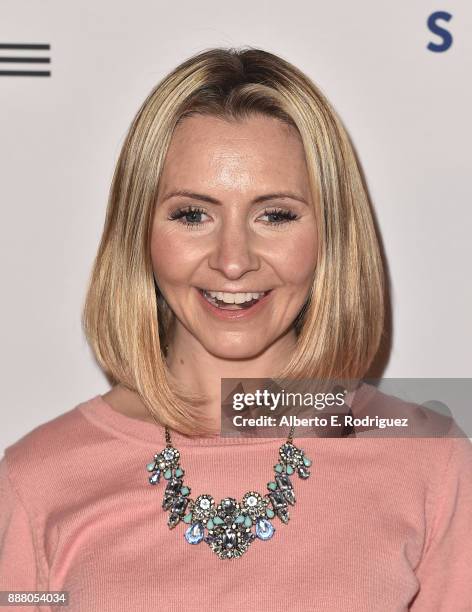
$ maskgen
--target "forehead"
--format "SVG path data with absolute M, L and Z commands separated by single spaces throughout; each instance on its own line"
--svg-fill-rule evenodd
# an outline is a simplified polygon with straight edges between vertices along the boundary
M 242 185 L 258 180 L 277 184 L 282 188 L 298 185 L 300 189 L 307 180 L 305 155 L 301 139 L 296 129 L 275 118 L 256 114 L 245 120 L 230 121 L 211 116 L 197 115 L 184 119 L 174 132 L 165 161 L 162 179 L 162 188 L 179 188 L 196 187 L 195 182 L 208 185 L 222 186 L 226 183 L 233 186 L 236 179 Z

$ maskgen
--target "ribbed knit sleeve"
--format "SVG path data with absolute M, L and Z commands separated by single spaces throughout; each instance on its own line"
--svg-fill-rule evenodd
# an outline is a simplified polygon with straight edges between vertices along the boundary
M 449 454 L 441 470 L 441 476 L 430 493 L 429 505 L 431 509 L 431 523 L 420 562 L 415 572 L 420 584 L 420 589 L 409 609 L 413 612 L 428 612 L 433 610 L 461 612 L 470 612 L 472 608 L 472 446 L 468 438 L 451 438 Z
M 37 579 L 36 558 L 32 534 L 32 529 L 29 517 L 23 504 L 13 487 L 9 476 L 5 456 L 0 461 L 0 590 L 37 590 Z M 32 610 L 31 606 L 27 609 Z

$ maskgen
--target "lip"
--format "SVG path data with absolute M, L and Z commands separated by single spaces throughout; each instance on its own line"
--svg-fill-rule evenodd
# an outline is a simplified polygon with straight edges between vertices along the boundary
M 217 307 L 207 301 L 198 288 L 195 289 L 201 302 L 211 314 L 223 320 L 235 320 L 248 319 L 256 315 L 265 305 L 272 295 L 272 290 L 271 290 L 253 306 L 248 309 L 244 309 L 224 310 Z
M 267 291 L 271 291 L 271 289 L 267 290 L 237 290 L 231 289 L 221 290 L 217 289 L 217 290 L 205 288 L 201 287 L 196 288 L 202 291 L 213 292 L 217 293 L 221 292 L 222 293 L 264 293 Z

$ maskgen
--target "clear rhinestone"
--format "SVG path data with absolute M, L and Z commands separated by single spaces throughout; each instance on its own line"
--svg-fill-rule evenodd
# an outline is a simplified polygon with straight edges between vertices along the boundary
M 206 498 L 204 498 L 200 500 L 199 505 L 201 508 L 205 510 L 210 508 L 210 500 Z
M 256 497 L 255 496 L 251 496 L 246 499 L 246 503 L 249 507 L 253 507 L 256 506 L 258 501 Z

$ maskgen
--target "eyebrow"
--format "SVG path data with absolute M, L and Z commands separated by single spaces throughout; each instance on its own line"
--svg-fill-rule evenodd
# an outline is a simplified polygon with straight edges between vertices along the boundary
M 171 192 L 164 197 L 163 202 L 173 197 L 182 196 L 218 205 L 222 205 L 222 201 L 207 195 L 201 194 L 188 190 L 176 190 Z M 273 192 L 275 193 L 264 194 L 253 199 L 251 203 L 255 204 L 269 200 L 286 198 L 296 200 L 308 205 L 308 202 L 300 196 L 291 192 Z

